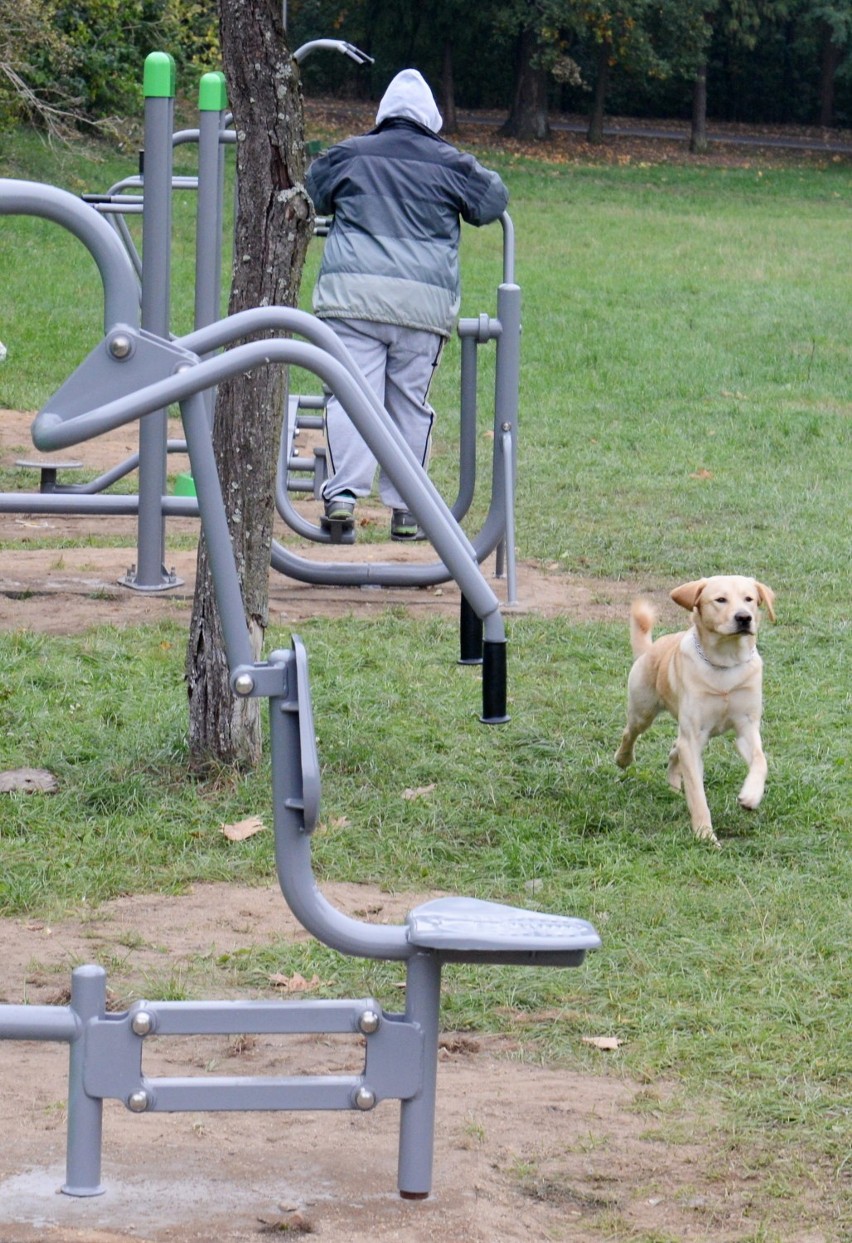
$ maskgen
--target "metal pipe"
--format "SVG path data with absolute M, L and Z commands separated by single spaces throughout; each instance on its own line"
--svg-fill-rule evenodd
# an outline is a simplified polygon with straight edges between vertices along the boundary
M 106 972 L 97 965 L 86 965 L 73 969 L 71 988 L 71 1007 L 80 1018 L 82 1037 L 72 1044 L 70 1053 L 66 1161 L 66 1180 L 61 1189 L 63 1193 L 77 1197 L 90 1197 L 102 1195 L 105 1189 L 100 1184 L 101 1168 L 103 1100 L 88 1095 L 85 1086 L 86 1056 L 85 1028 L 90 1021 L 103 1017 L 106 1011 Z
M 0 1006 L 0 1040 L 31 1040 L 65 1042 L 70 1043 L 78 1038 L 81 1028 L 79 1018 L 69 1006 L 33 1005 L 19 1005 L 7 1004 Z
M 512 605 L 517 604 L 517 588 L 514 507 L 515 492 L 514 485 L 513 439 L 511 431 L 507 430 L 503 434 L 501 441 L 501 449 L 504 459 L 505 515 L 506 520 L 505 551 L 507 582 L 507 604 Z
M 337 395 L 358 430 L 408 504 L 440 556 L 484 622 L 486 638 L 504 642 L 505 633 L 497 599 L 476 565 L 475 551 L 382 406 L 368 399 L 363 381 L 358 381 L 348 366 L 322 348 L 290 339 L 269 339 L 244 343 L 137 391 L 67 420 L 45 408 L 38 414 L 32 430 L 36 446 L 47 451 L 77 443 L 198 392 L 238 373 L 275 362 L 299 366 L 316 374 Z M 252 324 L 253 312 L 243 312 L 231 319 Z M 191 335 L 196 342 L 204 342 L 205 333 L 218 331 L 217 326 Z M 259 317 L 269 314 L 267 309 L 260 309 Z
M 142 225 L 142 286 L 141 325 L 144 330 L 165 339 L 169 337 L 170 311 L 172 193 L 172 135 L 174 111 L 173 72 L 169 80 L 161 60 L 163 53 L 153 53 L 146 59 L 144 84 L 145 96 L 145 162 L 144 191 L 145 203 Z M 139 503 L 137 529 L 137 559 L 135 571 L 122 580 L 127 586 L 147 590 L 165 589 L 175 584 L 164 574 L 165 528 L 161 499 L 166 490 L 166 469 L 167 411 L 165 407 L 152 412 L 139 426 Z

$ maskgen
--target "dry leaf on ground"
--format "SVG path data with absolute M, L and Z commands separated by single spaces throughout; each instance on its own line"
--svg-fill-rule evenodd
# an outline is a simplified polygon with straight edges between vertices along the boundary
M 432 783 L 426 786 L 405 789 L 402 794 L 402 797 L 407 800 L 412 800 L 426 796 L 436 789 L 436 783 Z
M 270 974 L 269 982 L 276 987 L 289 992 L 305 992 L 312 991 L 319 987 L 321 983 L 318 975 L 314 974 L 308 981 L 300 973 L 296 972 L 289 976 L 279 973 Z
M 234 842 L 238 842 L 248 839 L 264 829 L 264 825 L 260 817 L 250 817 L 234 823 L 222 826 L 222 832 L 227 839 Z
M 585 1036 L 581 1038 L 583 1042 L 599 1049 L 607 1051 L 617 1050 L 624 1042 L 621 1038 L 608 1036 Z

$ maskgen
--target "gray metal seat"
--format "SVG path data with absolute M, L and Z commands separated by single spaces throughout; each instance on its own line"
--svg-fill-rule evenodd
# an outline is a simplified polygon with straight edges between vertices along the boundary
M 374 925 L 350 918 L 327 903 L 313 877 L 310 853 L 310 835 L 319 820 L 321 784 L 306 651 L 300 637 L 293 635 L 291 650 L 273 655 L 287 669 L 285 698 L 270 701 L 270 716 L 278 876 L 286 902 L 302 924 L 320 940 L 345 954 L 406 962 L 405 1012 L 401 1015 L 380 1014 L 390 1031 L 417 1033 L 419 1074 L 416 1091 L 401 1091 L 398 1184 L 402 1196 L 415 1199 L 427 1196 L 431 1187 L 442 966 L 459 962 L 566 968 L 580 966 L 587 952 L 601 947 L 597 930 L 585 920 L 524 909 L 464 896 L 446 896 L 412 908 L 403 925 Z M 411 1051 L 407 1047 L 400 1052 L 407 1066 Z M 378 1099 L 373 1084 L 369 1085 L 369 1101 Z M 388 1048 L 386 1056 L 391 1061 L 397 1054 Z
M 550 914 L 472 898 L 451 896 L 432 900 L 413 909 L 406 918 L 407 937 L 412 946 L 436 951 L 447 961 L 484 961 L 530 965 L 575 966 L 580 964 L 587 951 L 600 948 L 600 938 L 594 927 L 584 919 Z

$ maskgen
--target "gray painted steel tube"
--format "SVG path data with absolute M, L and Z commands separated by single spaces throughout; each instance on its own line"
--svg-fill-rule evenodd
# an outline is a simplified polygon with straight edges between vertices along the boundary
M 45 451 L 68 447 L 206 389 L 241 371 L 271 363 L 289 363 L 313 372 L 337 394 L 357 429 L 409 505 L 443 561 L 485 624 L 485 638 L 497 642 L 505 641 L 505 632 L 497 598 L 483 577 L 469 543 L 383 408 L 380 415 L 346 365 L 318 347 L 290 339 L 274 339 L 245 343 L 129 395 L 67 420 L 45 408 L 37 415 L 33 427 L 33 442 Z M 204 338 L 204 332 L 191 334 L 196 342 Z M 250 325 L 253 321 L 253 312 L 243 312 Z
M 201 354 L 208 354 L 212 349 L 227 345 L 237 339 L 264 331 L 273 330 L 296 333 L 323 350 L 337 362 L 343 365 L 358 388 L 364 401 L 371 407 L 380 423 L 394 436 L 398 445 L 404 445 L 392 420 L 356 367 L 348 351 L 331 328 L 320 319 L 296 308 L 268 307 L 239 312 L 206 328 L 177 339 L 176 344 L 182 348 Z M 424 487 L 438 506 L 449 513 L 443 499 L 435 486 L 424 471 L 423 476 Z M 461 537 L 467 542 L 471 556 L 475 556 L 475 550 L 462 532 Z M 320 371 L 310 367 L 321 379 L 325 378 Z
M 64 1042 L 69 1043 L 77 1039 L 81 1030 L 80 1020 L 69 1006 L 35 1005 L 10 1005 L 0 1005 L 0 1040 L 30 1040 Z
M 154 96 L 145 99 L 145 159 L 142 265 L 142 328 L 165 339 L 169 337 L 170 321 L 171 226 L 172 210 L 172 127 L 175 100 L 169 96 Z M 137 561 L 135 574 L 126 581 L 128 586 L 149 590 L 164 587 L 165 525 L 160 499 L 166 491 L 166 444 L 168 431 L 167 410 L 162 407 L 139 424 L 139 503 L 137 527 Z
M 73 969 L 71 988 L 71 1007 L 79 1017 L 83 1030 L 81 1037 L 70 1046 L 66 1164 L 66 1180 L 61 1189 L 65 1194 L 77 1197 L 91 1197 L 103 1194 L 104 1189 L 101 1185 L 102 1130 L 103 1102 L 101 1098 L 89 1096 L 85 1089 L 86 1045 L 85 1028 L 89 1020 L 102 1018 L 106 1011 L 106 973 L 100 966 L 86 965 Z
M 417 1200 L 426 1198 L 431 1191 L 433 1162 L 440 1005 L 441 961 L 437 954 L 419 952 L 408 961 L 405 1018 L 420 1029 L 424 1044 L 420 1090 L 415 1096 L 401 1101 L 398 1166 L 398 1188 L 402 1198 Z
M 299 810 L 288 803 L 288 793 L 299 780 L 293 770 L 300 771 L 299 728 L 293 702 L 272 697 L 269 702 L 270 746 L 273 757 L 272 773 L 276 868 L 281 889 L 288 906 L 301 924 L 322 942 L 344 954 L 386 960 L 404 960 L 413 953 L 403 926 L 372 924 L 354 919 L 331 905 L 318 888 L 311 864 L 311 839 Z M 286 652 L 288 682 L 295 686 L 296 678 L 295 663 Z
M 138 496 L 131 494 L 99 494 L 91 495 L 83 493 L 20 493 L 0 493 L 0 513 L 27 513 L 130 516 L 138 515 Z M 161 499 L 161 508 L 164 515 L 175 517 L 197 517 L 199 512 L 196 498 L 165 495 Z
M 325 350 L 349 369 L 376 415 L 395 432 L 395 427 L 384 408 L 354 367 L 348 352 L 327 324 L 313 316 L 294 308 L 270 307 L 240 312 L 203 330 L 186 335 L 177 342 L 182 348 L 204 354 L 228 344 L 236 338 L 271 330 L 293 332 Z M 316 562 L 293 553 L 275 541 L 271 558 L 273 568 L 298 581 L 329 585 L 353 585 L 368 583 L 384 586 L 427 586 L 450 580 L 455 575 L 444 561 L 427 565 L 404 565 L 397 563 L 386 563 Z M 502 472 L 497 498 L 479 535 L 472 541 L 461 531 L 461 537 L 467 544 L 472 558 L 480 563 L 492 552 L 502 537 Z M 426 474 L 425 486 L 442 509 L 446 510 L 445 502 Z
M 240 588 L 209 426 L 207 406 L 203 392 L 195 392 L 182 401 L 182 414 L 193 476 L 195 482 L 199 507 L 228 664 L 232 672 L 240 666 L 250 666 L 255 660 L 245 618 L 245 605 Z

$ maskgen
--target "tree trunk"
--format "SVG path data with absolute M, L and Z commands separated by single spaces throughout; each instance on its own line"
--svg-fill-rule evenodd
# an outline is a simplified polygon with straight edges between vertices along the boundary
M 298 72 L 284 38 L 280 0 L 219 0 L 220 41 L 235 129 L 237 192 L 232 279 L 228 313 L 267 304 L 295 305 L 306 250 L 311 235 L 312 207 L 304 189 L 304 120 Z M 213 438 L 233 546 L 243 592 L 247 620 L 256 654 L 260 653 L 268 616 L 268 582 L 274 508 L 274 481 L 283 411 L 284 376 L 280 368 L 268 367 L 223 383 L 217 394 Z M 260 760 L 260 723 L 257 699 L 239 700 L 231 692 L 204 538 L 199 543 L 196 586 L 186 663 L 189 704 L 189 738 L 191 765 L 197 770 L 218 763 L 253 768 Z
M 546 70 L 531 63 L 538 50 L 538 38 L 534 30 L 523 30 L 519 38 L 516 49 L 515 80 L 512 105 L 508 118 L 499 131 L 501 135 L 526 140 L 546 140 L 550 138 L 550 132 L 547 104 L 547 92 L 548 80 Z
M 689 151 L 695 154 L 703 154 L 708 150 L 709 144 L 707 137 L 706 122 L 707 96 L 707 64 L 705 60 L 697 68 L 693 89 L 692 119 Z
M 604 136 L 604 114 L 608 85 L 610 66 L 610 60 L 612 45 L 608 40 L 604 40 L 599 46 L 596 78 L 587 134 L 588 143 L 602 143 Z
M 820 109 L 819 124 L 827 129 L 834 125 L 834 98 L 836 73 L 842 58 L 842 48 L 833 41 L 833 32 L 828 23 L 823 23 L 821 35 L 820 78 Z
M 448 134 L 455 134 L 458 128 L 455 101 L 454 78 L 453 43 L 450 37 L 444 39 L 443 50 L 441 88 L 441 97 L 443 117 L 443 133 Z

